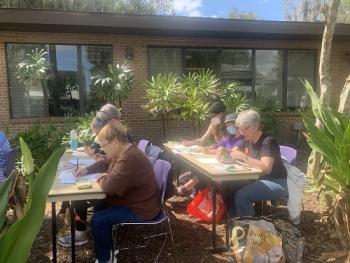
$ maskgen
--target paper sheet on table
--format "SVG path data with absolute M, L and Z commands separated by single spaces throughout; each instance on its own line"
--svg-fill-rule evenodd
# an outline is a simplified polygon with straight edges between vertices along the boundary
M 96 174 L 91 174 L 78 177 L 74 176 L 73 171 L 74 173 L 74 169 L 69 169 L 71 170 L 66 170 L 60 171 L 59 176 L 58 176 L 61 183 L 64 184 L 73 184 L 77 182 L 78 181 L 88 181 L 95 182 L 99 174 L 95 173 Z
M 74 166 L 72 163 L 64 161 L 60 161 L 58 167 L 59 170 L 64 170 L 71 169 L 75 168 L 75 164 Z
M 172 149 L 173 153 L 178 154 L 182 153 L 186 154 L 195 155 L 203 156 L 204 154 L 200 152 L 193 152 L 190 150 L 173 150 Z
M 206 164 L 222 164 L 214 158 L 210 158 L 210 157 L 208 158 L 202 158 L 198 159 L 198 162 Z
M 71 156 L 74 157 L 88 157 L 88 155 L 84 152 L 79 151 L 75 151 L 71 153 Z
M 79 166 L 88 166 L 94 164 L 96 161 L 92 159 L 78 159 L 78 162 Z M 70 159 L 69 163 L 70 163 L 76 166 L 77 163 L 77 159 L 75 158 L 71 159 Z

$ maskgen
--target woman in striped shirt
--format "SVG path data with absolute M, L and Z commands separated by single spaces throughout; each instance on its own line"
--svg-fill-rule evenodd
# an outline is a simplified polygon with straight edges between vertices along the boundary
M 9 142 L 6 136 L 3 132 L 0 131 L 0 181 L 6 179 L 5 172 L 6 163 L 8 156 L 9 153 L 11 149 Z

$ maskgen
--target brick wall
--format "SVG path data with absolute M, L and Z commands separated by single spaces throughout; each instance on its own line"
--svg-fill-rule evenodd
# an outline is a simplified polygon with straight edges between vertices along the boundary
M 134 58 L 131 62 L 135 75 L 135 88 L 130 95 L 128 100 L 123 103 L 123 116 L 136 140 L 143 138 L 147 138 L 157 143 L 162 142 L 162 126 L 160 121 L 153 120 L 151 116 L 140 107 L 145 103 L 144 81 L 148 78 L 148 55 L 147 48 L 152 45 L 157 46 L 214 47 L 251 48 L 284 49 L 314 49 L 319 50 L 321 43 L 313 41 L 287 40 L 249 40 L 241 39 L 237 40 L 204 38 L 162 37 L 113 35 L 52 33 L 10 32 L 0 32 L 0 126 L 9 128 L 10 133 L 14 134 L 25 129 L 39 119 L 11 119 L 9 109 L 9 95 L 6 70 L 5 47 L 5 42 L 20 42 L 41 43 L 64 44 L 105 44 L 113 46 L 113 59 L 114 63 L 120 63 L 124 61 L 125 48 L 129 46 L 133 49 Z M 335 50 L 331 61 L 332 71 L 331 69 L 332 78 L 335 88 L 332 93 L 336 101 L 338 95 L 350 68 L 349 61 L 344 59 L 344 55 L 348 42 L 339 42 L 334 45 Z M 282 113 L 280 117 L 280 139 L 284 142 L 290 141 L 291 137 L 291 128 L 294 122 L 300 120 L 300 115 L 293 113 Z M 169 124 L 169 135 L 168 139 L 176 139 L 190 137 L 192 133 L 191 125 L 187 122 L 171 121 Z M 54 118 L 59 123 L 63 123 L 61 118 Z M 48 121 L 44 119 L 39 120 L 43 122 Z

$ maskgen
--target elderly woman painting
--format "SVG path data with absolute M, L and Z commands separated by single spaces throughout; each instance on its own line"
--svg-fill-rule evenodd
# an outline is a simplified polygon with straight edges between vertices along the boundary
M 266 134 L 261 131 L 261 122 L 259 113 L 253 110 L 247 110 L 240 113 L 236 120 L 236 125 L 245 139 L 240 142 L 238 146 L 233 149 L 231 153 L 231 157 L 237 160 L 241 160 L 249 166 L 263 170 L 263 175 L 259 180 L 249 184 L 238 190 L 234 195 L 235 211 L 238 216 L 253 216 L 255 213 L 253 203 L 265 200 L 276 200 L 282 198 L 286 198 L 288 195 L 287 182 L 287 173 L 282 161 L 278 143 L 273 137 Z
M 135 145 L 128 142 L 127 133 L 126 129 L 118 122 L 112 122 L 107 124 L 101 129 L 96 138 L 106 155 L 95 163 L 87 167 L 80 167 L 76 172 L 76 176 L 80 176 L 93 173 L 101 173 L 97 181 L 103 191 L 107 193 L 107 198 L 101 202 L 95 204 L 95 212 L 91 221 L 93 237 L 95 242 L 97 259 L 95 263 L 102 263 L 111 262 L 112 238 L 112 224 L 132 222 L 138 222 L 155 218 L 158 214 L 160 210 L 160 192 L 157 185 L 152 165 L 144 153 L 139 150 Z M 86 215 L 87 204 L 83 201 L 72 202 L 75 209 L 81 220 L 77 222 L 76 241 L 76 245 L 86 244 L 87 240 Z M 59 243 L 63 246 L 70 246 L 71 242 L 71 236 L 69 235 L 59 239 Z

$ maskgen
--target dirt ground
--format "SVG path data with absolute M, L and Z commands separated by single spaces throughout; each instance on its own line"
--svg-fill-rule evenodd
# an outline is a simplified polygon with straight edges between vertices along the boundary
M 178 197 L 173 197 L 167 201 L 167 206 L 170 213 L 171 224 L 173 232 L 175 246 L 173 247 L 170 238 L 168 238 L 157 262 L 230 262 L 230 258 L 228 253 L 212 254 L 210 249 L 212 240 L 211 225 L 197 220 L 188 216 L 186 212 L 186 208 L 189 201 L 188 198 Z M 349 262 L 346 253 L 342 251 L 340 244 L 325 221 L 325 203 L 322 195 L 317 199 L 317 193 L 313 193 L 306 191 L 304 199 L 304 210 L 299 228 L 302 234 L 305 238 L 303 263 L 332 262 L 338 263 Z M 154 262 L 166 236 L 160 236 L 148 239 L 143 239 L 142 237 L 160 233 L 162 229 L 158 226 L 149 228 L 141 227 L 123 227 L 119 233 L 117 245 L 120 250 L 118 257 L 118 262 Z M 50 261 L 52 251 L 51 244 L 51 206 L 47 205 L 46 214 L 43 226 L 33 246 L 29 261 L 31 263 L 45 263 Z M 94 262 L 95 257 L 94 252 L 94 246 L 90 236 L 90 242 L 83 246 L 77 247 L 76 262 Z M 288 214 L 286 206 L 273 207 L 268 206 L 266 210 L 268 214 L 272 214 L 281 218 L 288 219 Z M 58 262 L 70 262 L 70 249 L 63 248 L 58 245 Z M 223 245 L 225 238 L 225 226 L 223 221 L 217 226 L 217 239 L 219 244 Z M 64 215 L 58 215 L 58 228 L 60 233 L 65 233 L 69 231 L 69 227 L 63 223 Z M 298 167 L 305 168 L 306 156 L 301 158 Z

